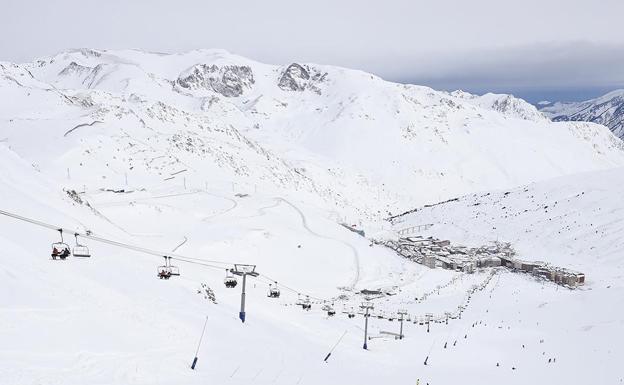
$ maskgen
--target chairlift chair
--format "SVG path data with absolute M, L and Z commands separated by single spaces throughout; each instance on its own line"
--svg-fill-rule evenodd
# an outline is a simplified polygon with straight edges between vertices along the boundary
M 180 275 L 179 268 L 176 266 L 171 265 L 171 257 L 165 256 L 163 257 L 165 260 L 165 265 L 159 266 L 157 270 L 157 276 L 161 279 L 168 279 L 172 277 L 173 276 L 178 276 Z
M 157 270 L 157 276 L 161 279 L 168 279 L 172 276 L 171 272 L 171 268 L 168 266 L 159 266 Z
M 52 249 L 51 256 L 53 260 L 59 259 L 64 260 L 71 254 L 69 245 L 63 241 L 63 229 L 58 229 L 61 238 L 61 242 L 56 242 L 51 245 Z
M 337 313 L 336 312 L 332 305 L 327 304 L 323 306 L 322 310 L 327 312 L 327 315 L 329 316 L 333 316 Z
M 311 303 L 308 295 L 305 299 L 303 299 L 301 293 L 298 293 L 298 298 L 296 304 L 297 306 L 301 306 L 303 310 L 310 310 L 311 308 Z
M 86 258 L 91 257 L 89 249 L 86 245 L 81 245 L 78 240 L 78 233 L 74 233 L 76 241 L 75 245 L 73 249 L 73 256 L 76 257 L 84 257 Z
M 234 288 L 237 286 L 238 282 L 237 278 L 233 275 L 232 276 L 231 270 L 226 269 L 226 276 L 224 280 L 225 287 L 228 288 Z
M 306 296 L 305 300 L 302 301 L 301 304 L 303 310 L 307 310 L 307 311 L 311 310 L 312 305 L 311 304 L 309 297 L 310 296 Z
M 267 294 L 268 297 L 271 298 L 279 298 L 281 293 L 280 292 L 279 288 L 277 286 L 277 282 L 275 282 L 275 286 L 273 288 L 272 284 L 269 284 L 269 290 Z

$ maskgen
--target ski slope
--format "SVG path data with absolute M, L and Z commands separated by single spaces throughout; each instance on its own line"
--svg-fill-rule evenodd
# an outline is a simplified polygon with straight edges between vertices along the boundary
M 6 384 L 318 384 L 387 382 L 433 384 L 619 383 L 623 380 L 618 364 L 622 357 L 621 216 L 623 145 L 606 127 L 585 123 L 551 123 L 527 103 L 506 95 L 477 96 L 395 84 L 361 72 L 321 65 L 272 66 L 215 50 L 200 50 L 178 55 L 88 49 L 71 51 L 26 64 L 1 63 L 0 112 L 0 210 L 50 224 L 50 229 L 0 214 L 0 240 L 6 251 L 0 258 L 0 375 Z M 505 239 L 526 259 L 540 259 L 587 273 L 587 286 L 573 291 L 501 269 L 467 274 L 423 267 L 343 227 L 340 222 L 364 230 L 369 238 L 396 237 L 396 229 L 433 222 L 426 234 L 472 246 Z M 230 290 L 223 285 L 226 270 L 236 263 L 255 264 L 261 277 L 247 281 L 246 323 L 239 321 L 240 285 Z M 90 247 L 91 259 L 51 260 L 50 245 L 60 239 L 55 227 L 65 227 L 64 240 L 72 245 L 74 231 L 102 239 L 78 238 Z M 182 275 L 161 281 L 155 274 L 165 255 L 173 255 Z M 374 305 L 369 322 L 368 350 L 364 350 L 364 316 L 346 317 L 369 299 Z M 403 308 L 410 315 L 401 341 L 392 336 L 400 330 L 395 313 Z M 208 320 L 196 370 L 189 370 L 206 316 Z M 280 299 L 267 298 L 267 290 L 276 280 L 281 290 Z M 462 195 L 458 201 L 425 208 L 421 205 Z M 296 303 L 309 295 L 313 309 L 304 312 Z M 418 207 L 417 211 L 387 222 L 385 217 Z M 326 363 L 322 360 L 346 330 L 345 336 Z M 466 306 L 460 318 L 444 321 L 445 313 L 458 315 L 460 306 Z M 331 304 L 338 313 L 330 318 L 322 306 Z M 420 325 L 427 313 L 441 322 Z M 371 297 L 358 293 L 364 289 L 385 293 Z

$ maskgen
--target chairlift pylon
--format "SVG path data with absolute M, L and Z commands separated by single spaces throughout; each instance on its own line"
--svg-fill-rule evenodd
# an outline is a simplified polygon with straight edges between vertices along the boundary
M 91 257 L 89 249 L 86 245 L 81 245 L 78 240 L 78 233 L 74 233 L 76 242 L 72 252 L 74 257 Z
M 63 235 L 63 229 L 58 229 L 60 236 L 61 240 L 60 242 L 56 242 L 51 245 L 52 249 L 51 256 L 53 260 L 59 259 L 64 260 L 71 254 L 69 245 L 64 242 Z

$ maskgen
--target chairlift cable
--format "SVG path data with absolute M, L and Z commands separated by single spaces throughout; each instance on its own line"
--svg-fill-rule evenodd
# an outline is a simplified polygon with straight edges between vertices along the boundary
M 220 261 L 191 257 L 164 251 L 159 251 L 121 242 L 90 234 L 79 232 L 58 226 L 3 210 L 0 210 L 1 215 L 32 224 L 52 230 L 60 232 L 61 237 L 64 231 L 77 237 L 78 236 L 98 242 L 142 253 L 159 257 L 167 256 L 170 260 L 173 259 L 187 263 L 220 270 L 224 268 L 213 264 L 217 264 L 232 266 L 231 262 Z M 280 282 L 280 287 L 295 294 L 303 294 L 302 292 Z M 263 274 L 260 274 L 254 278 L 267 280 L 270 283 L 275 283 L 277 280 Z M 313 299 L 317 301 L 326 301 L 325 299 L 310 295 L 306 295 L 309 299 Z M 433 343 L 431 349 L 433 348 Z
M 160 251 L 146 248 L 85 233 L 79 232 L 48 223 L 42 221 L 6 211 L 0 209 L 0 214 L 12 218 L 56 231 L 58 231 L 62 234 L 64 232 L 102 243 L 135 251 L 142 253 L 159 257 L 165 256 L 169 256 L 173 259 L 188 263 L 192 263 L 210 268 L 223 269 L 220 267 L 208 264 L 213 263 L 227 265 L 232 265 L 231 262 L 218 261 L 186 256 L 169 252 Z M 279 286 L 294 293 L 299 293 L 301 292 L 282 283 Z M 257 278 L 263 277 L 271 282 L 278 281 L 263 274 L 260 274 Z M 323 301 L 324 299 L 310 295 L 309 298 L 319 301 Z
M 192 260 L 211 263 L 215 263 L 227 265 L 233 265 L 229 262 L 211 260 L 189 257 L 178 254 L 163 251 L 159 251 L 142 247 L 121 242 L 93 235 L 79 232 L 61 227 L 23 216 L 2 210 L 0 210 L 0 214 L 8 217 L 27 222 L 63 233 L 64 232 L 80 236 L 86 239 L 90 239 L 100 243 L 104 243 L 123 248 L 135 251 L 160 257 L 164 255 L 170 256 L 175 259 L 184 258 L 182 259 Z

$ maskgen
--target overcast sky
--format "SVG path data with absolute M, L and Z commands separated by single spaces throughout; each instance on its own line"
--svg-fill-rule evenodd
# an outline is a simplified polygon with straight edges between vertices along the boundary
M 475 92 L 509 92 L 534 100 L 547 98 L 580 99 L 624 85 L 624 35 L 622 31 L 624 0 L 389 0 L 379 1 L 357 0 L 318 0 L 314 1 L 252 0 L 0 0 L 0 60 L 24 62 L 69 48 L 138 48 L 155 51 L 179 52 L 197 48 L 220 48 L 267 63 L 282 64 L 298 61 L 338 65 L 372 72 L 388 80 L 421 84 L 443 89 L 463 89 Z

